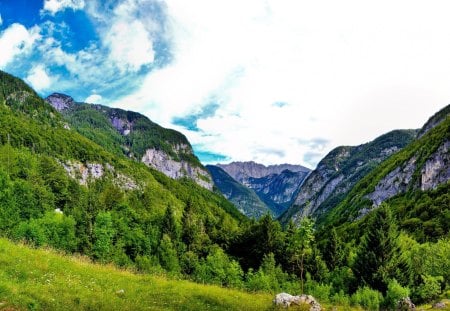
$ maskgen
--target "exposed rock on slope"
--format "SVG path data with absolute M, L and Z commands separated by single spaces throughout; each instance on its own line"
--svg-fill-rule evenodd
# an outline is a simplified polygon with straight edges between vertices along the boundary
M 245 215 L 252 218 L 259 218 L 268 213 L 271 213 L 270 209 L 261 200 L 253 190 L 239 183 L 218 166 L 209 165 L 205 167 L 209 170 L 215 185 L 223 195 L 239 209 Z
M 194 154 L 191 146 L 185 136 L 176 131 L 163 128 L 139 113 L 98 105 L 94 105 L 82 103 L 77 103 L 69 96 L 55 92 L 46 99 L 54 108 L 61 112 L 72 128 L 89 138 L 109 151 L 119 155 L 125 155 L 160 171 L 169 177 L 177 179 L 187 177 L 192 179 L 202 186 L 211 190 L 213 185 L 209 173 L 201 164 Z
M 304 217 L 311 216 L 316 217 L 325 213 L 339 204 L 352 187 L 376 166 L 391 155 L 395 153 L 413 140 L 416 134 L 415 130 L 396 130 L 383 135 L 371 142 L 366 144 L 354 147 L 346 146 L 338 147 L 331 151 L 324 159 L 320 161 L 317 167 L 308 177 L 299 189 L 298 194 L 293 204 L 281 217 L 281 221 L 285 223 L 292 219 L 296 221 Z

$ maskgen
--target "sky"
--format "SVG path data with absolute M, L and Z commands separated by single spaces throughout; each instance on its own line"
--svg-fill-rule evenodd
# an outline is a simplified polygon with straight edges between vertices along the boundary
M 421 127 L 431 115 L 450 103 L 450 3 L 446 0 L 378 0 L 320 0 L 312 1 L 290 0 L 46 0 L 0 0 L 0 69 L 22 78 L 44 98 L 53 92 L 67 93 L 77 101 L 102 104 L 139 112 L 163 126 L 181 131 L 188 137 L 202 163 L 210 163 L 252 160 L 264 164 L 293 163 L 313 168 L 329 151 L 340 145 L 357 145 L 370 141 L 392 129 Z

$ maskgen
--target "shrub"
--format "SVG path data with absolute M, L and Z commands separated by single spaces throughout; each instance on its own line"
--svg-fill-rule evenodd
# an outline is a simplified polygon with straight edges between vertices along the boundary
M 362 287 L 364 288 L 359 288 L 351 297 L 351 301 L 353 305 L 358 305 L 366 309 L 371 310 L 379 310 L 380 306 L 383 302 L 383 298 L 381 293 L 368 287 Z
M 408 297 L 410 293 L 409 289 L 401 286 L 397 281 L 397 280 L 394 279 L 388 283 L 388 287 L 385 299 L 385 306 L 389 308 L 395 308 L 397 304 L 398 301 L 403 298 Z

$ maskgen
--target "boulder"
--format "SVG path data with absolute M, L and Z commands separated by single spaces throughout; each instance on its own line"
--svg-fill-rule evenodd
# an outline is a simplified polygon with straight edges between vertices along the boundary
M 287 293 L 281 293 L 276 295 L 274 300 L 273 301 L 274 305 L 288 307 L 292 305 L 296 305 L 305 304 L 310 305 L 310 311 L 321 311 L 321 307 L 319 303 L 315 300 L 313 296 L 309 295 L 302 295 L 294 296 Z
M 415 306 L 414 304 L 409 297 L 406 297 L 401 299 L 397 302 L 397 306 L 396 310 L 402 311 L 415 310 Z

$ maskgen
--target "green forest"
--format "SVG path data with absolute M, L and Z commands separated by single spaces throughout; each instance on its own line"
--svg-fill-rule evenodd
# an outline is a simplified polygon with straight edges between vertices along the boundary
M 23 82 L 0 71 L 0 236 L 17 242 L 21 241 L 33 247 L 49 247 L 71 254 L 85 255 L 100 263 L 107 263 L 148 274 L 164 274 L 170 277 L 243 290 L 248 292 L 310 294 L 322 303 L 347 307 L 358 306 L 368 310 L 395 309 L 398 299 L 410 296 L 416 305 L 450 298 L 450 186 L 449 181 L 430 191 L 411 190 L 391 198 L 363 217 L 357 218 L 357 212 L 368 204 L 363 197 L 388 172 L 405 161 L 412 154 L 420 154 L 418 161 L 423 161 L 449 136 L 450 117 L 446 116 L 441 124 L 370 172 L 331 213 L 319 219 L 303 218 L 299 224 L 289 223 L 284 227 L 269 214 L 257 220 L 248 219 L 220 194 L 204 189 L 188 179 L 174 180 L 129 158 L 120 147 L 125 138 L 107 128 L 97 110 L 81 107 L 67 118 L 59 114 Z M 90 177 L 85 185 L 68 175 L 64 166 L 74 162 L 85 168 L 94 163 L 103 166 L 104 174 L 99 178 Z M 161 133 L 149 138 L 164 150 L 172 139 L 182 139 L 174 134 L 167 134 L 158 127 Z M 146 130 L 128 138 L 135 141 L 134 154 L 143 154 Z M 133 182 L 133 187 L 124 187 L 118 180 L 124 176 Z M 68 121 L 76 125 L 70 131 L 63 126 Z

